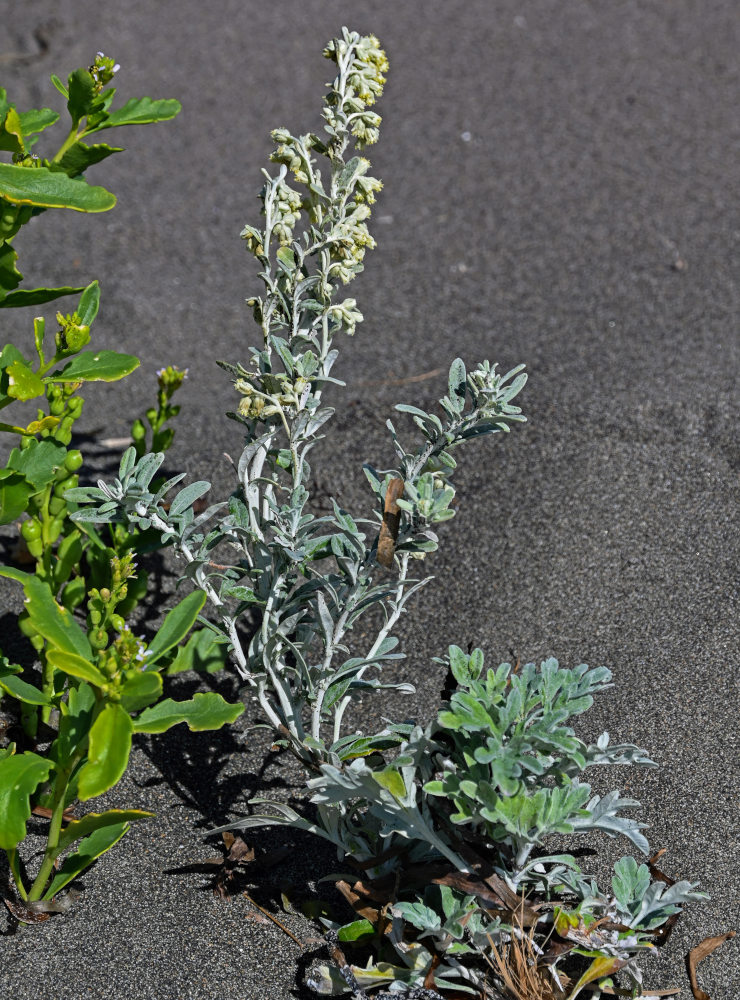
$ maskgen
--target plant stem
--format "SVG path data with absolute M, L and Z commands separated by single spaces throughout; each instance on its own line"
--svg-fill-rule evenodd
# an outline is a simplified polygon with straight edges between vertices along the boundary
M 54 784 L 52 813 L 46 847 L 41 867 L 34 881 L 28 894 L 28 901 L 37 901 L 43 894 L 59 852 L 59 843 L 65 805 L 66 794 L 70 777 L 79 759 L 77 754 L 68 762 L 67 767 L 60 769 L 57 773 Z
M 396 587 L 396 606 L 390 614 L 372 646 L 366 655 L 366 659 L 372 658 L 378 651 L 380 647 L 398 620 L 403 610 L 403 605 L 399 603 L 403 596 L 404 587 L 408 573 L 409 554 L 403 553 L 400 558 L 401 565 Z M 340 738 L 343 715 L 351 700 L 348 696 L 345 696 L 335 710 L 333 741 L 335 742 Z M 356 676 L 361 677 L 364 672 L 364 666 Z
M 7 856 L 9 868 L 14 880 L 15 885 L 20 896 L 23 901 L 27 901 L 27 894 L 23 885 L 20 869 L 19 859 L 18 855 L 17 848 L 13 848 L 5 852 Z
M 79 140 L 85 136 L 85 129 L 78 133 L 77 128 L 77 123 L 75 123 L 70 130 L 64 142 L 50 163 L 59 163 L 69 148 Z

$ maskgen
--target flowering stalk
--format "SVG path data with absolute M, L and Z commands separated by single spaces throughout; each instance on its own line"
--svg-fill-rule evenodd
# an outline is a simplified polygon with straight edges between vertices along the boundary
M 411 692 L 410 684 L 387 685 L 371 675 L 399 657 L 392 631 L 411 596 L 428 581 L 410 576 L 410 558 L 421 559 L 438 546 L 433 524 L 451 518 L 453 449 L 467 439 L 503 430 L 523 418 L 511 401 L 526 381 L 521 366 L 502 376 L 487 361 L 468 374 L 461 360 L 453 362 L 441 417 L 402 404 L 422 432 L 424 442 L 408 453 L 389 424 L 400 467 L 380 473 L 368 465 L 365 470 L 377 501 L 373 517 L 356 520 L 332 501 L 332 513 L 319 517 L 311 511 L 309 452 L 334 412 L 321 400 L 325 386 L 339 381 L 330 375 L 338 353 L 332 344 L 341 332 L 352 335 L 362 318 L 354 298 L 340 298 L 340 289 L 362 270 L 365 252 L 376 245 L 366 225 L 381 182 L 369 175 L 369 160 L 348 154 L 352 144 L 358 151 L 377 140 L 380 118 L 370 107 L 382 92 L 387 61 L 374 36 L 363 37 L 346 29 L 323 52 L 337 67 L 323 104 L 324 134 L 292 135 L 285 127 L 274 130 L 276 175 L 266 173 L 261 195 L 264 226 L 246 225 L 241 235 L 261 266 L 262 293 L 247 300 L 263 335 L 248 364 L 220 363 L 231 374 L 240 399 L 232 417 L 244 427 L 247 441 L 235 466 L 239 487 L 227 502 L 196 515 L 191 504 L 209 488 L 207 482 L 189 485 L 168 504 L 164 497 L 182 476 L 155 490 L 149 486 L 160 456 L 124 455 L 118 482 L 72 493 L 76 503 L 104 502 L 97 508 L 78 511 L 76 520 L 126 520 L 140 528 L 154 527 L 186 559 L 185 575 L 204 590 L 218 619 L 211 626 L 229 646 L 238 674 L 255 690 L 266 719 L 304 764 L 314 769 L 327 761 L 339 762 L 344 716 L 352 697 L 387 686 Z M 394 480 L 403 484 L 392 551 L 379 562 L 399 569 L 394 580 L 379 565 L 378 541 L 389 484 Z M 355 622 L 379 604 L 385 621 L 370 648 L 351 652 L 349 644 Z M 238 622 L 256 614 L 260 623 L 247 643 Z

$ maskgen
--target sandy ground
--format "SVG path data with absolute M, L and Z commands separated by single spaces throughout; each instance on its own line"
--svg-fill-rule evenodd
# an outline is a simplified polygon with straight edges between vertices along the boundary
M 384 716 L 430 718 L 441 680 L 431 660 L 451 643 L 483 645 L 490 663 L 516 656 L 609 665 L 617 683 L 587 717 L 587 726 L 645 746 L 662 768 L 619 775 L 642 805 L 652 847 L 667 847 L 666 871 L 702 883 L 712 901 L 689 908 L 665 950 L 645 965 L 648 985 L 688 989 L 682 956 L 704 937 L 737 927 L 737 499 L 738 243 L 738 20 L 732 0 L 658 2 L 451 0 L 393 2 L 131 0 L 116 5 L 28 0 L 12 7 L 0 45 L 1 81 L 21 109 L 59 101 L 48 83 L 103 51 L 119 60 L 121 94 L 180 98 L 184 111 L 175 122 L 120 134 L 128 152 L 89 174 L 120 197 L 114 212 L 97 218 L 47 213 L 18 243 L 29 284 L 102 281 L 103 297 L 95 343 L 139 354 L 141 371 L 114 388 L 89 392 L 83 429 L 100 437 L 120 437 L 154 394 L 156 368 L 169 362 L 189 367 L 177 439 L 168 464 L 231 490 L 224 452 L 239 452 L 239 430 L 221 415 L 234 404 L 228 379 L 213 361 L 245 359 L 254 335 L 244 300 L 256 286 L 238 231 L 258 213 L 256 194 L 272 128 L 315 129 L 328 68 L 320 49 L 342 25 L 379 35 L 391 61 L 381 141 L 369 154 L 385 186 L 373 218 L 378 247 L 352 289 L 367 320 L 343 347 L 336 373 L 346 380 L 331 439 L 314 457 L 317 479 L 352 511 L 367 509 L 362 460 L 382 467 L 390 452 L 384 421 L 398 400 L 429 406 L 444 391 L 444 375 L 415 378 L 446 367 L 454 356 L 527 364 L 532 376 L 522 400 L 530 422 L 502 441 L 487 439 L 461 456 L 458 512 L 432 565 L 437 580 L 400 630 L 416 697 L 362 707 L 364 726 Z M 309 997 L 301 978 L 313 955 L 311 942 L 302 950 L 240 894 L 227 903 L 213 896 L 205 875 L 172 871 L 214 854 L 204 831 L 240 812 L 257 789 L 288 796 L 300 788 L 301 775 L 254 733 L 252 705 L 235 731 L 139 741 L 130 771 L 106 803 L 156 811 L 90 872 L 76 912 L 0 940 L 0 996 L 9 1000 L 265 1000 Z M 317 933 L 301 916 L 282 912 L 280 889 L 299 900 L 337 862 L 318 843 L 262 832 L 260 845 L 290 844 L 291 860 L 242 886 L 305 942 Z M 714 1000 L 733 1000 L 740 992 L 738 945 L 732 941 L 701 965 L 701 983 Z M 3 313 L 4 341 L 31 334 L 27 316 Z M 4 584 L 2 629 L 9 635 L 18 593 Z

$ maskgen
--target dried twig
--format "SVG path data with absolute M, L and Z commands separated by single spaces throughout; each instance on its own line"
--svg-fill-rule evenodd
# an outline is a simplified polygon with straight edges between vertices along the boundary
M 427 380 L 440 374 L 446 369 L 442 368 L 437 368 L 427 372 L 416 375 L 403 378 L 389 379 L 377 381 L 369 381 L 354 383 L 350 388 L 370 388 L 400 385 L 415 383 Z
M 303 949 L 304 945 L 286 926 L 267 910 L 262 907 L 250 896 L 248 892 L 244 891 L 242 894 L 265 916 L 276 925 L 302 949 Z

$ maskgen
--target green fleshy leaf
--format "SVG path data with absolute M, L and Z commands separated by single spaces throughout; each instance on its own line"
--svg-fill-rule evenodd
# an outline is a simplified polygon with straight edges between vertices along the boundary
M 133 727 L 131 718 L 120 704 L 110 703 L 105 706 L 96 719 L 90 731 L 88 759 L 79 772 L 78 785 L 78 797 L 84 801 L 102 794 L 114 786 L 124 774 L 128 762 L 131 746 Z
M 6 370 L 8 382 L 7 395 L 14 399 L 21 400 L 27 400 L 43 395 L 45 388 L 43 381 L 37 374 L 30 369 L 26 363 L 18 361 L 13 361 Z
M 228 704 L 219 693 L 196 693 L 190 701 L 176 702 L 171 699 L 165 699 L 154 706 L 143 711 L 133 723 L 134 732 L 153 733 L 161 733 L 182 722 L 186 723 L 191 731 L 203 731 L 221 728 L 225 724 L 234 722 L 244 711 L 244 704 Z
M 209 628 L 203 628 L 193 633 L 185 644 L 178 649 L 175 657 L 166 670 L 167 675 L 171 675 L 190 670 L 213 673 L 223 668 L 227 657 L 227 644 L 218 641 L 216 636 Z
M 85 288 L 75 311 L 80 325 L 91 326 L 99 310 L 100 296 L 100 286 L 96 279 Z
M 22 474 L 5 469 L 0 471 L 0 524 L 9 524 L 16 520 L 26 510 L 30 497 L 36 492 L 29 484 Z
M 50 78 L 51 82 L 59 92 L 63 95 L 65 99 L 68 99 L 69 93 L 67 89 L 58 76 L 52 74 Z
M 163 684 L 160 674 L 155 672 L 139 673 L 124 683 L 120 690 L 122 707 L 128 712 L 135 712 L 150 705 L 161 696 Z
M 73 177 L 79 176 L 89 167 L 118 152 L 124 151 L 122 147 L 115 147 L 104 144 L 87 145 L 82 142 L 77 142 L 67 151 L 59 162 L 60 166 L 68 176 Z
M 26 836 L 26 824 L 31 814 L 30 797 L 41 782 L 46 780 L 54 765 L 52 761 L 43 758 L 31 752 L 27 752 L 0 760 L 0 848 L 11 851 Z
M 89 70 L 85 68 L 79 68 L 71 73 L 68 79 L 68 100 L 67 105 L 70 116 L 75 126 L 94 109 L 97 97 L 95 80 Z
M 12 164 L 0 163 L 0 196 L 16 204 L 47 208 L 64 208 L 87 213 L 95 213 L 109 210 L 115 205 L 116 199 L 113 194 L 102 187 L 89 185 L 82 179 L 71 179 L 65 173 L 42 167 L 24 167 Z
M 100 126 L 97 131 L 109 128 L 127 125 L 151 123 L 173 119 L 180 111 L 182 107 L 177 100 L 169 99 L 161 99 L 155 100 L 148 97 L 144 97 L 139 99 L 133 98 L 120 108 L 110 113 L 107 119 Z
M 69 675 L 86 681 L 94 686 L 101 688 L 109 683 L 109 679 L 91 662 L 87 659 L 74 653 L 67 652 L 53 647 L 47 651 L 47 661 L 57 669 Z
M 20 308 L 28 306 L 44 304 L 65 296 L 77 293 L 83 290 L 83 286 L 61 286 L 53 288 L 19 289 L 8 294 L 4 298 L 0 298 L 0 308 Z
M 54 600 L 48 585 L 33 575 L 9 566 L 0 566 L 0 575 L 20 582 L 24 589 L 27 609 L 32 623 L 36 629 L 54 648 L 90 661 L 93 654 L 86 635 L 67 609 L 62 607 Z
M 110 382 L 119 380 L 127 376 L 139 366 L 140 362 L 135 356 L 106 350 L 96 352 L 90 351 L 83 352 L 72 359 L 62 368 L 45 378 L 45 382 L 56 382 L 101 381 Z
M 1 659 L 5 662 L 0 662 L 0 688 L 12 697 L 27 704 L 50 706 L 51 702 L 50 698 L 43 692 L 18 676 L 18 668 L 14 665 L 9 664 L 6 658 Z
M 23 475 L 30 485 L 37 491 L 44 489 L 55 477 L 57 472 L 63 464 L 66 456 L 66 447 L 50 439 L 42 440 L 31 440 L 27 447 L 22 450 L 16 447 L 12 450 L 8 459 L 7 467 Z
M 24 138 L 34 134 L 39 133 L 57 121 L 60 117 L 59 113 L 47 108 L 40 109 L 31 109 L 25 112 L 19 113 L 22 131 Z M 27 148 L 32 144 L 26 143 Z
M 6 110 L 0 126 L 0 150 L 22 154 L 26 151 L 23 140 L 21 119 L 14 107 L 10 106 Z
M 4 294 L 11 291 L 16 288 L 22 279 L 22 275 L 17 269 L 15 265 L 18 258 L 18 254 L 10 243 L 3 241 L 0 245 L 0 299 L 6 298 Z
M 130 822 L 122 822 L 117 824 L 106 826 L 96 830 L 81 842 L 77 850 L 72 854 L 68 855 L 44 895 L 44 899 L 51 899 L 75 878 L 89 867 L 97 859 L 111 848 L 123 837 L 130 827 Z
M 146 669 L 150 668 L 154 662 L 180 642 L 189 633 L 205 603 L 206 597 L 205 592 L 201 590 L 195 590 L 167 613 L 161 626 L 147 650 L 146 657 Z
M 69 688 L 66 704 L 62 701 L 60 711 L 59 735 L 49 751 L 50 757 L 57 761 L 68 760 L 83 740 L 87 738 L 92 722 L 96 699 L 94 689 L 88 684 L 83 682 Z
M 95 831 L 108 827 L 152 817 L 154 813 L 138 810 L 127 810 L 113 809 L 100 813 L 88 813 L 80 819 L 71 821 L 62 831 L 59 841 L 59 848 L 60 852 L 67 850 L 74 842 L 89 835 Z
M 8 342 L 0 353 L 0 402 L 7 404 L 11 398 L 8 393 L 8 384 L 9 378 L 7 372 L 8 368 L 15 362 L 20 362 L 25 364 L 26 360 L 23 355 L 14 344 Z
M 360 919 L 345 925 L 338 930 L 338 938 L 340 942 L 357 942 L 375 935 L 375 929 L 372 923 L 366 919 Z

